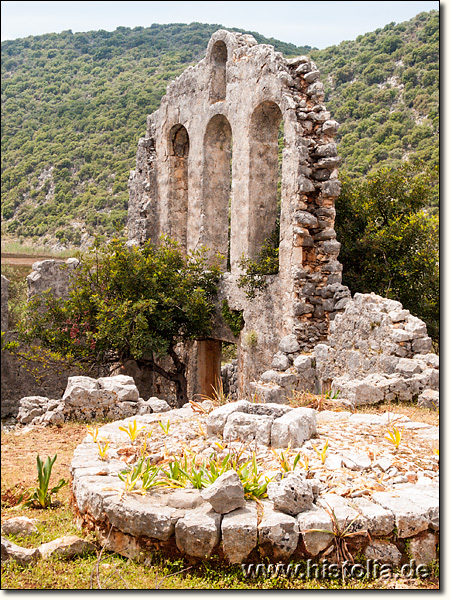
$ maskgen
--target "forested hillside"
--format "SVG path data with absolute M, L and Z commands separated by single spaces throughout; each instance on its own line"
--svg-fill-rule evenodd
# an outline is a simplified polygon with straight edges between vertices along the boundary
M 94 234 L 108 236 L 125 225 L 127 210 L 127 178 L 134 165 L 137 141 L 145 133 L 146 116 L 157 108 L 168 83 L 204 55 L 209 38 L 221 26 L 192 23 L 133 28 L 118 27 L 114 32 L 100 31 L 74 34 L 70 31 L 2 42 L 2 232 L 18 238 L 28 238 L 40 244 L 55 238 L 66 244 L 78 245 Z M 382 29 L 321 51 L 268 39 L 252 32 L 258 42 L 272 44 L 287 57 L 310 52 L 320 69 L 325 86 L 327 107 L 341 124 L 339 135 L 343 169 L 361 177 L 380 164 L 398 164 L 406 157 L 418 156 L 430 164 L 438 163 L 439 24 L 437 11 L 430 11 L 400 25 L 391 24 Z

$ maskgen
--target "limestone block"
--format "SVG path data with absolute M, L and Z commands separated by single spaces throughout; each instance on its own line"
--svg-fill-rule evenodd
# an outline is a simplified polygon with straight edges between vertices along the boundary
M 72 396 L 76 396 L 77 394 L 84 393 L 89 391 L 98 390 L 100 387 L 96 379 L 84 376 L 74 376 L 68 378 L 67 386 L 63 396 L 63 401 L 70 403 Z
M 259 402 L 266 403 L 270 403 L 285 404 L 288 400 L 286 394 L 286 390 L 282 387 L 275 383 L 251 382 L 250 386 L 253 392 L 257 397 Z
M 267 492 L 269 500 L 273 502 L 274 509 L 293 516 L 305 511 L 311 510 L 313 506 L 313 496 L 312 487 L 309 481 L 299 475 L 289 474 L 280 481 L 273 481 L 268 484 Z
M 147 404 L 151 407 L 152 411 L 152 412 L 157 413 L 166 412 L 170 410 L 171 410 L 171 408 L 169 404 L 164 400 L 156 397 L 151 397 L 147 402 Z
M 155 538 L 161 540 L 167 541 L 174 532 L 176 522 L 180 515 L 176 509 L 167 506 L 163 506 L 156 501 L 152 501 L 151 497 L 143 496 L 126 496 L 119 502 L 117 494 L 113 497 L 108 497 L 103 500 L 103 508 L 106 516 L 111 524 L 125 533 L 137 536 L 146 536 Z
M 405 321 L 410 315 L 410 314 L 409 310 L 403 309 L 399 309 L 401 310 L 393 310 L 388 313 L 389 316 L 392 322 L 395 323 Z
M 429 353 L 432 348 L 432 340 L 429 336 L 416 339 L 414 339 L 412 343 L 412 351 L 416 354 L 425 354 Z
M 201 495 L 200 490 L 187 488 L 185 489 L 178 489 L 174 490 L 163 499 L 163 503 L 166 505 L 177 509 L 188 510 L 194 509 L 204 505 L 205 503 Z
M 34 533 L 38 533 L 38 530 L 35 524 L 36 519 L 30 519 L 27 517 L 21 516 L 23 517 L 15 517 L 8 519 L 1 524 L 1 530 L 3 534 L 8 535 L 12 534 L 21 536 L 26 537 Z
M 375 560 L 382 564 L 390 564 L 397 567 L 400 564 L 402 557 L 401 553 L 395 545 L 387 541 L 381 540 L 372 540 L 365 550 L 365 558 Z
M 23 548 L 8 540 L 2 536 L 1 539 L 1 563 L 12 560 L 18 563 L 19 565 L 24 566 L 35 563 L 41 556 L 38 548 L 30 549 Z
M 228 418 L 233 412 L 240 411 L 242 412 L 249 403 L 247 401 L 241 400 L 242 401 L 228 403 L 223 405 L 211 412 L 208 416 L 206 424 L 207 424 L 207 435 L 210 437 L 223 434 L 223 430 Z
M 423 355 L 419 356 L 421 360 L 425 361 L 428 366 L 432 368 L 439 369 L 439 356 L 435 354 L 431 353 Z
M 298 355 L 294 360 L 293 364 L 296 369 L 300 373 L 309 369 L 313 366 L 313 359 L 311 355 Z
M 326 493 L 317 499 L 317 505 L 325 510 L 331 511 L 334 515 L 338 526 L 341 531 L 353 522 L 349 530 L 350 532 L 363 531 L 365 523 L 359 512 L 345 498 L 333 493 Z
M 343 463 L 345 467 L 351 470 L 358 471 L 363 471 L 369 469 L 371 466 L 371 461 L 369 457 L 366 453 L 348 452 L 346 451 L 343 457 Z
M 397 343 L 403 342 L 410 341 L 412 340 L 413 336 L 412 332 L 406 331 L 402 329 L 394 329 L 391 334 L 392 339 Z
M 299 529 L 297 521 L 294 517 L 283 513 L 274 511 L 268 503 L 264 501 L 264 515 L 258 526 L 258 538 L 261 554 L 276 560 L 287 560 L 297 548 L 299 537 Z
M 64 536 L 43 544 L 38 547 L 42 558 L 47 559 L 51 557 L 72 558 L 75 556 L 83 555 L 89 553 L 95 553 L 96 549 L 95 545 L 75 535 L 67 535 L 69 536 Z
M 333 526 L 330 515 L 324 510 L 314 505 L 311 510 L 298 514 L 297 519 L 299 528 L 306 550 L 310 555 L 315 556 L 328 547 L 334 538 L 333 533 Z M 324 530 L 331 533 L 326 533 L 323 531 L 311 531 L 313 530 Z
M 233 412 L 228 418 L 225 426 L 223 430 L 223 439 L 228 442 L 236 440 L 249 441 L 254 439 L 259 443 L 266 445 L 270 445 L 270 436 L 273 418 L 269 416 L 247 414 L 239 412 Z
M 21 399 L 19 405 L 19 410 L 17 416 L 18 422 L 24 425 L 29 423 L 35 418 L 43 415 L 45 411 L 45 407 L 48 402 L 48 398 L 40 396 L 29 396 Z
M 286 354 L 298 352 L 300 349 L 296 334 L 291 334 L 282 338 L 279 344 L 279 351 Z
M 215 511 L 220 514 L 226 514 L 238 508 L 245 506 L 244 491 L 242 483 L 238 475 L 234 469 L 227 471 L 217 478 L 213 484 L 202 490 L 201 497 L 205 500 L 209 502 Z
M 339 123 L 334 120 L 328 120 L 323 123 L 322 128 L 322 132 L 327 135 L 334 135 L 337 131 L 339 127 Z
M 275 382 L 278 374 L 278 372 L 272 369 L 264 372 L 260 377 L 261 381 L 266 382 Z
M 257 545 L 257 512 L 255 507 L 248 502 L 244 507 L 236 509 L 224 515 L 221 528 L 222 534 L 222 543 L 225 556 L 230 563 L 235 564 L 242 563 Z
M 400 493 L 404 490 L 396 490 L 396 493 L 388 492 L 375 492 L 372 496 L 372 500 L 393 513 L 395 520 L 395 525 L 397 528 L 397 534 L 399 538 L 405 538 L 410 537 L 427 529 L 430 523 L 428 516 L 429 511 L 421 507 L 417 502 L 417 494 L 410 492 L 411 496 Z
M 380 505 L 370 501 L 363 497 L 351 499 L 350 503 L 356 510 L 362 514 L 363 522 L 363 528 L 369 531 L 370 535 L 377 536 L 387 536 L 391 534 L 394 528 L 394 516 L 392 512 L 385 509 Z
M 304 74 L 304 79 L 309 83 L 311 83 L 315 81 L 320 78 L 320 72 L 317 70 L 313 70 L 315 71 L 311 71 Z
M 288 358 L 286 354 L 281 352 L 278 352 L 274 355 L 273 360 L 271 365 L 271 369 L 278 371 L 284 371 L 289 368 L 290 364 L 289 358 Z
M 288 371 L 286 372 L 282 372 L 278 373 L 276 379 L 276 383 L 283 388 L 290 387 L 292 388 L 295 387 L 298 381 L 298 374 L 294 373 Z
M 436 534 L 429 532 L 425 532 L 413 537 L 409 541 L 409 554 L 416 564 L 428 565 L 437 559 L 437 538 Z
M 271 445 L 276 448 L 280 448 L 287 447 L 290 442 L 293 448 L 300 447 L 306 440 L 311 438 L 316 432 L 316 410 L 307 408 L 297 408 L 274 420 L 271 429 Z
M 176 544 L 179 550 L 187 555 L 199 558 L 207 558 L 218 544 L 220 537 L 221 516 L 211 509 L 207 510 L 202 508 L 187 512 L 184 517 L 180 518 L 177 522 L 175 528 L 175 534 Z
M 77 505 L 80 513 L 90 512 L 95 519 L 100 519 L 104 511 L 104 503 L 107 498 L 112 497 L 117 497 L 120 489 L 124 489 L 124 484 L 117 477 L 109 476 L 99 476 L 95 474 L 100 472 L 100 465 L 96 467 L 89 474 L 88 467 L 84 467 L 86 476 L 77 476 L 77 471 L 72 462 L 71 473 L 74 476 L 73 489 Z M 104 489 L 108 487 L 112 489 Z
M 97 381 L 101 389 L 103 389 L 116 392 L 117 396 L 119 402 L 127 401 L 132 402 L 137 402 L 139 398 L 139 392 L 132 377 L 123 375 L 115 375 L 117 376 L 105 377 L 100 377 Z
M 439 409 L 439 392 L 431 389 L 426 389 L 419 395 L 418 400 L 418 406 L 429 408 L 437 410 Z
M 361 380 L 352 380 L 345 376 L 341 377 L 338 377 L 332 381 L 332 390 L 340 393 L 339 398 L 348 400 L 355 406 L 378 403 L 384 401 L 384 394 L 382 389 L 376 384 L 377 382 L 372 380 L 368 377 Z
M 424 370 L 424 366 L 422 361 L 417 360 L 408 358 L 401 358 L 398 363 L 396 367 L 396 372 L 401 374 L 405 377 L 412 377 L 415 373 L 420 373 Z

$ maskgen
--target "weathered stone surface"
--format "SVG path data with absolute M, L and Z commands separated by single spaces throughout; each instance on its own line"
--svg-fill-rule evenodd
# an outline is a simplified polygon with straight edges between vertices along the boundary
M 236 471 L 231 469 L 220 476 L 219 476 L 213 484 L 204 489 L 201 493 L 202 498 L 210 503 L 215 512 L 222 514 L 228 513 L 238 508 L 245 506 L 244 491 L 242 483 Z
M 174 532 L 175 524 L 180 516 L 176 509 L 166 506 L 162 506 L 147 496 L 126 496 L 119 502 L 116 494 L 115 496 L 106 497 L 103 501 L 103 509 L 110 523 L 122 531 L 130 534 L 136 536 L 142 535 L 152 537 L 161 540 L 168 540 Z
M 297 547 L 299 538 L 299 529 L 298 524 L 295 518 L 281 512 L 276 512 L 269 503 L 264 502 L 264 514 L 262 519 L 258 526 L 258 540 L 261 552 L 263 556 L 271 557 L 275 560 L 287 560 L 293 553 Z
M 117 376 L 105 377 L 100 377 L 97 381 L 101 389 L 104 389 L 108 391 L 114 391 L 117 395 L 118 401 L 121 402 L 125 401 L 132 402 L 137 402 L 139 398 L 139 393 L 134 381 L 133 378 L 125 375 L 115 375 Z
M 281 352 L 277 352 L 274 356 L 272 361 L 271 368 L 272 369 L 278 371 L 283 371 L 290 367 L 290 363 L 289 359 L 285 354 Z
M 334 537 L 333 532 L 333 526 L 330 515 L 324 510 L 314 505 L 312 509 L 308 511 L 300 513 L 297 518 L 299 529 L 307 552 L 313 556 L 315 556 L 328 547 L 331 543 Z M 323 531 L 311 531 L 313 530 L 325 530 Z
M 313 359 L 311 355 L 298 355 L 294 360 L 293 364 L 295 368 L 296 368 L 298 372 L 302 372 L 307 370 L 311 368 L 313 365 Z
M 409 539 L 409 554 L 416 564 L 428 565 L 437 559 L 437 539 L 436 534 L 429 532 L 424 532 Z
M 223 431 L 223 437 L 224 441 L 242 440 L 247 442 L 254 439 L 259 443 L 269 445 L 270 443 L 271 430 L 273 418 L 269 416 L 247 414 L 239 412 L 233 412 L 228 418 Z
M 200 490 L 196 489 L 178 489 L 173 491 L 164 498 L 164 503 L 168 506 L 178 509 L 189 510 L 197 508 L 205 504 L 205 500 L 202 498 Z
M 242 563 L 257 545 L 257 515 L 256 508 L 248 503 L 246 503 L 245 507 L 236 509 L 223 516 L 221 528 L 223 549 L 225 556 L 230 563 L 235 564 Z
M 306 478 L 293 474 L 289 474 L 279 482 L 273 481 L 268 484 L 267 493 L 268 497 L 273 503 L 274 509 L 293 516 L 305 511 L 311 510 L 313 506 L 313 493 L 311 484 Z
M 96 549 L 95 545 L 75 535 L 70 535 L 68 536 L 64 536 L 43 544 L 38 547 L 43 560 L 52 557 L 71 558 L 90 553 L 95 553 Z
M 298 352 L 300 348 L 297 338 L 295 334 L 291 334 L 282 338 L 279 344 L 279 348 L 280 352 L 288 354 Z
M 229 416 L 234 412 L 241 411 L 246 408 L 249 403 L 246 401 L 240 401 L 236 402 L 231 402 L 217 408 L 208 415 L 207 424 L 207 434 L 211 437 L 215 435 L 222 435 L 226 423 Z
M 372 495 L 372 500 L 393 513 L 398 533 L 397 534 L 399 538 L 405 538 L 410 537 L 427 529 L 430 523 L 427 513 L 428 511 L 420 506 L 417 502 L 417 494 L 405 495 L 400 490 L 394 494 L 390 492 L 377 492 Z M 431 499 L 427 501 L 431 504 Z
M 269 370 L 265 371 L 261 376 L 260 380 L 267 383 L 270 382 L 275 382 L 277 378 L 279 372 L 272 369 Z
M 179 519 L 175 527 L 175 533 L 176 543 L 179 550 L 187 555 L 199 558 L 207 558 L 219 543 L 220 535 L 221 516 L 211 509 L 207 510 L 202 508 L 187 512 L 184 517 Z
M 41 555 L 38 548 L 32 549 L 27 549 L 19 546 L 8 540 L 2 536 L 1 539 L 1 563 L 12 560 L 23 566 L 29 565 L 37 562 Z
M 351 532 L 364 530 L 365 523 L 363 518 L 361 516 L 360 511 L 353 507 L 349 501 L 339 495 L 332 493 L 327 493 L 318 498 L 317 505 L 324 509 L 332 512 L 339 528 L 342 531 L 353 522 L 353 523 L 349 529 Z
M 287 447 L 290 442 L 293 447 L 300 447 L 306 440 L 311 438 L 316 432 L 316 412 L 314 409 L 302 408 L 297 408 L 274 420 L 271 429 L 271 445 L 276 448 Z
M 1 524 L 1 530 L 3 534 L 8 535 L 12 534 L 16 535 L 20 535 L 25 537 L 38 532 L 38 530 L 35 524 L 36 519 L 31 520 L 27 517 L 23 516 L 21 517 L 15 517 L 8 519 Z
M 365 549 L 365 555 L 366 559 L 370 559 L 378 561 L 381 564 L 390 564 L 397 567 L 400 564 L 402 556 L 399 550 L 394 544 L 383 540 L 373 540 Z
M 285 404 L 288 400 L 286 390 L 281 386 L 276 383 L 271 382 L 267 383 L 261 381 L 259 382 L 251 382 L 250 387 L 251 391 L 258 401 L 264 403 L 270 403 Z
M 363 520 L 363 528 L 368 530 L 371 535 L 376 536 L 387 536 L 391 534 L 394 528 L 394 516 L 392 512 L 384 509 L 383 507 L 362 497 L 360 498 L 353 498 L 350 502 L 351 506 L 361 513 Z
M 30 396 L 21 399 L 19 405 L 19 410 L 17 416 L 18 422 L 24 425 L 30 423 L 34 419 L 44 414 L 46 406 L 50 399 L 40 396 Z
M 147 403 L 151 408 L 154 413 L 166 412 L 170 410 L 171 410 L 171 408 L 169 404 L 164 400 L 156 397 L 151 397 L 147 402 Z
M 426 389 L 419 395 L 418 400 L 418 406 L 429 408 L 437 410 L 439 409 L 439 392 L 431 389 Z
M 371 461 L 368 455 L 365 453 L 345 452 L 343 458 L 343 462 L 344 466 L 352 470 L 359 471 L 368 470 L 371 466 Z

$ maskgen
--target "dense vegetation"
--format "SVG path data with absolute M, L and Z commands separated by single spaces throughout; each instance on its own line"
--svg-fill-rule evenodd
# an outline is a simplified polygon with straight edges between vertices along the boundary
M 70 31 L 2 42 L 2 214 L 4 222 L 3 233 L 41 243 L 50 238 L 77 245 L 90 235 L 110 236 L 125 225 L 128 199 L 127 180 L 134 163 L 137 141 L 145 132 L 147 114 L 156 109 L 168 83 L 204 54 L 210 35 L 222 26 L 193 23 L 130 28 L 120 27 L 113 32 L 101 31 L 74 34 Z M 326 103 L 335 118 L 342 123 L 339 135 L 343 167 L 353 176 L 362 176 L 379 164 L 397 165 L 406 156 L 417 155 L 433 166 L 438 162 L 438 23 L 438 12 L 430 11 L 400 25 L 392 25 L 321 51 L 268 39 L 252 32 L 259 43 L 270 43 L 287 56 L 310 52 L 321 71 L 326 90 Z
M 34 238 L 38 244 L 50 233 L 63 242 L 79 245 L 84 231 L 91 235 L 113 234 L 125 225 L 128 199 L 127 182 L 129 172 L 134 166 L 138 138 L 145 134 L 147 115 L 157 109 L 168 84 L 188 66 L 203 57 L 210 36 L 222 26 L 193 23 L 130 28 L 120 27 L 113 32 L 101 31 L 74 34 L 70 31 L 26 38 L 2 43 L 2 186 L 3 194 L 2 215 L 7 224 L 6 231 L 18 237 Z M 298 47 L 254 34 L 259 43 L 272 43 L 278 50 L 290 56 L 310 51 L 310 47 Z
M 339 153 L 343 160 L 343 167 L 353 177 L 363 176 L 378 166 L 398 167 L 405 158 L 419 158 L 431 166 L 438 166 L 439 157 L 439 12 L 432 11 L 428 13 L 421 13 L 411 20 L 400 24 L 391 23 L 373 32 L 358 36 L 355 41 L 345 41 L 339 45 L 311 53 L 319 68 L 326 92 L 325 103 L 332 115 L 341 125 L 337 138 L 339 142 Z

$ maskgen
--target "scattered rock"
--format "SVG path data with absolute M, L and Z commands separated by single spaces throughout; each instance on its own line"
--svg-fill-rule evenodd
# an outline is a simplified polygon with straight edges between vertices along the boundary
M 273 481 L 268 484 L 267 492 L 269 500 L 273 502 L 274 509 L 290 515 L 295 515 L 310 510 L 313 505 L 313 494 L 312 487 L 309 481 L 299 475 L 289 474 L 278 482 Z
M 30 549 L 26 549 L 11 542 L 2 536 L 1 539 L 1 563 L 12 560 L 23 566 L 36 563 L 41 555 L 39 548 Z
M 34 533 L 38 533 L 38 530 L 35 524 L 37 519 L 30 519 L 24 516 L 11 518 L 3 522 L 1 526 L 2 533 L 6 535 L 14 534 L 15 535 L 20 535 L 24 537 L 30 536 Z
M 75 535 L 71 535 L 58 538 L 50 542 L 42 544 L 39 548 L 39 551 L 43 559 L 47 559 L 51 557 L 72 558 L 76 556 L 82 555 L 90 553 L 95 553 L 96 549 L 95 545 Z

